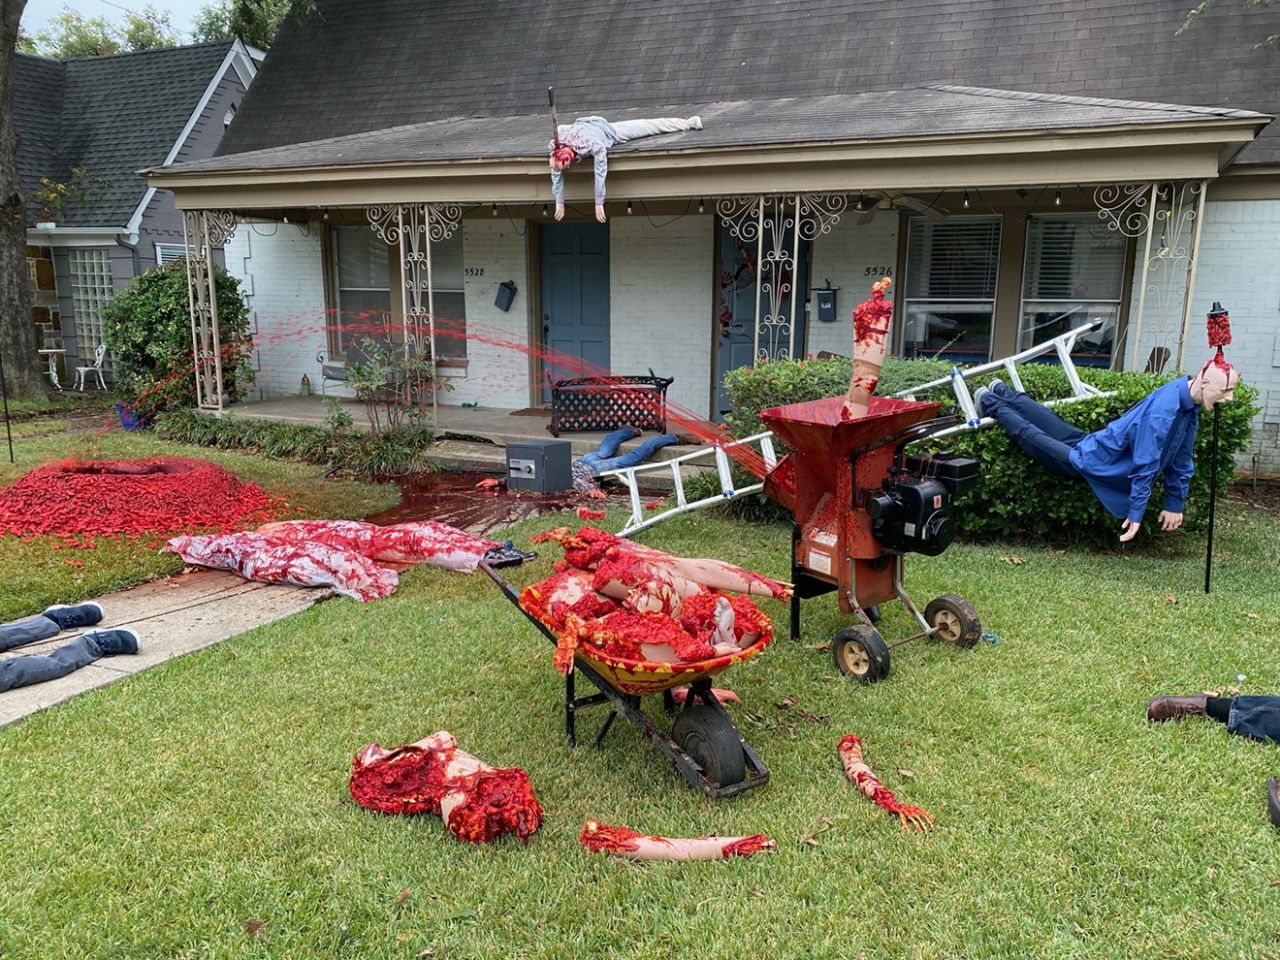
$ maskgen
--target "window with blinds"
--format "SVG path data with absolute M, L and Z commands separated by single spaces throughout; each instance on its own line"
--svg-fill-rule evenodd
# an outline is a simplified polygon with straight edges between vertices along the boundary
M 1110 366 L 1123 291 L 1126 239 L 1092 214 L 1032 216 L 1028 218 L 1019 339 L 1020 350 L 1064 334 L 1097 318 L 1105 321 L 1101 330 L 1078 338 L 1072 358 L 1080 365 Z
M 343 356 L 350 345 L 359 342 L 365 337 L 401 339 L 400 335 L 390 329 L 401 325 L 398 319 L 393 323 L 391 312 L 391 283 L 394 248 L 376 236 L 370 227 L 339 226 L 333 229 L 337 320 L 330 327 L 330 348 L 335 356 Z M 464 281 L 462 239 L 459 229 L 448 241 L 431 243 L 432 281 L 437 353 L 440 358 L 461 358 L 466 357 Z
M 114 293 L 109 250 L 104 248 L 89 248 L 69 250 L 70 283 L 73 315 L 77 342 L 77 353 L 83 362 L 90 363 L 98 346 L 104 342 L 101 315 L 102 308 Z
M 172 244 L 156 243 L 155 247 L 156 259 L 157 265 L 162 265 L 182 259 L 186 256 L 185 247 L 181 244 Z
M 1001 230 L 1001 218 L 995 217 L 952 217 L 942 221 L 914 217 L 909 223 L 906 274 L 903 299 L 903 354 L 908 357 L 939 357 L 962 362 L 983 362 L 990 358 Z

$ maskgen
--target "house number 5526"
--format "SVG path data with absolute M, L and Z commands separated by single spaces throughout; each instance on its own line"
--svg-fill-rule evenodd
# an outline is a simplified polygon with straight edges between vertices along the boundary
M 485 267 L 466 267 L 463 274 L 467 277 L 483 277 L 485 274 Z
M 890 266 L 869 266 L 865 268 L 864 276 L 892 277 L 894 269 Z

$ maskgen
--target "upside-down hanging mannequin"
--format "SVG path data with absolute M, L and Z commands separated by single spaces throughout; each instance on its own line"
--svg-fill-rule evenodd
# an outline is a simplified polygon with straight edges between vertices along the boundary
M 644 119 L 612 123 L 599 115 L 576 118 L 573 124 L 556 126 L 557 138 L 549 143 L 552 190 L 555 201 L 555 220 L 562 220 L 565 214 L 563 172 L 576 160 L 589 155 L 593 157 L 595 218 L 600 223 L 606 222 L 605 205 L 608 150 L 617 144 L 644 137 L 660 134 L 702 129 L 701 117 Z
M 993 417 L 1024 452 L 1052 473 L 1085 479 L 1109 513 L 1123 519 L 1120 541 L 1130 541 L 1138 534 L 1155 479 L 1164 478 L 1165 500 L 1159 519 L 1163 531 L 1172 532 L 1182 525 L 1184 503 L 1194 469 L 1193 452 L 1200 411 L 1231 400 L 1240 375 L 1218 352 L 1192 376 L 1177 378 L 1160 387 L 1102 429 L 1088 433 L 1068 423 L 1051 410 L 997 380 L 974 393 L 979 413 Z

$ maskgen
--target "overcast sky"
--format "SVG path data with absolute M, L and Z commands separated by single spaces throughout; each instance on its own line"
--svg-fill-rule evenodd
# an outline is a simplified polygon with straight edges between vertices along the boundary
M 53 17 L 68 8 L 87 18 L 102 17 L 113 23 L 121 21 L 126 10 L 140 11 L 147 5 L 148 0 L 27 0 L 21 23 L 25 33 L 34 34 L 46 28 Z M 210 0 L 150 0 L 151 4 L 159 11 L 170 13 L 172 22 L 184 41 L 188 40 L 192 20 L 199 9 L 207 4 Z

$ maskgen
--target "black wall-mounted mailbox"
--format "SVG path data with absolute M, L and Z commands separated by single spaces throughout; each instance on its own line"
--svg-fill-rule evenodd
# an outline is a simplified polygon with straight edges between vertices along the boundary
M 495 305 L 501 310 L 505 312 L 510 310 L 517 292 L 517 287 L 515 283 L 509 280 L 503 282 L 498 285 L 495 301 Z

